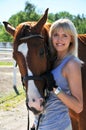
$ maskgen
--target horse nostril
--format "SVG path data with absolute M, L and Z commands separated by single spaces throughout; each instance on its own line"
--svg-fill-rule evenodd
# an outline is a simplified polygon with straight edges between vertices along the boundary
M 40 98 L 40 102 L 43 102 L 43 98 Z
M 33 102 L 35 102 L 35 99 L 32 99 Z
M 40 106 L 43 106 L 44 105 L 44 101 L 43 98 L 40 98 Z

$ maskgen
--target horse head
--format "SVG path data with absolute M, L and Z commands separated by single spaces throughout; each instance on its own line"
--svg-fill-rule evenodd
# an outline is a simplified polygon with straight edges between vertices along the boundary
M 26 96 L 27 106 L 28 106 L 30 110 L 32 110 L 34 114 L 38 114 L 42 112 L 44 108 L 44 104 L 45 100 L 44 99 L 45 83 L 40 75 L 42 75 L 49 67 L 49 63 L 47 59 L 48 53 L 48 32 L 50 25 L 51 24 L 47 24 L 46 20 L 47 21 L 48 10 L 47 8 L 44 14 L 38 22 L 27 22 L 21 23 L 15 28 L 10 24 L 7 22 L 3 22 L 6 30 L 8 30 L 6 31 L 12 35 L 14 39 L 13 44 L 13 58 L 16 60 L 17 64 L 18 64 L 22 79 L 26 89 Z

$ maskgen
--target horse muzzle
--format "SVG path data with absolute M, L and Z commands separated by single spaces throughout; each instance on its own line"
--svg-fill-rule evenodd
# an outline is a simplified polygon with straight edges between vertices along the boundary
M 44 99 L 40 98 L 37 100 L 40 102 L 31 103 L 33 102 L 26 101 L 26 105 L 28 109 L 29 110 L 33 112 L 35 114 L 33 115 L 38 115 L 44 111 L 45 102 Z

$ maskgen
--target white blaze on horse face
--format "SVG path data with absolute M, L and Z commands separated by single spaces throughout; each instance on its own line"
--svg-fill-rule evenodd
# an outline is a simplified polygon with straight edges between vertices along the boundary
M 32 107 L 41 112 L 42 110 L 43 112 L 43 107 L 42 102 L 43 104 L 43 99 L 40 94 L 38 90 L 36 85 L 35 85 L 33 80 L 29 80 L 28 85 L 28 93 L 27 93 L 29 101 L 28 103 L 29 107 Z M 31 77 L 33 74 L 32 73 L 28 68 L 28 73 Z
M 19 51 L 23 54 L 25 58 L 26 58 L 28 50 L 27 43 L 22 43 L 24 44 L 19 45 L 18 50 Z
M 36 110 L 41 111 L 43 110 L 43 106 L 42 105 L 43 99 L 40 94 L 38 90 L 36 85 L 35 84 L 33 80 L 29 80 L 28 83 L 28 90 L 27 94 L 29 101 L 28 103 L 29 107 L 34 107 Z M 27 45 L 27 43 L 21 43 L 23 44 L 19 45 L 18 50 L 19 51 L 24 55 L 25 59 L 26 59 L 27 53 L 29 51 Z M 34 75 L 33 74 L 29 68 L 27 67 L 29 77 L 30 76 Z

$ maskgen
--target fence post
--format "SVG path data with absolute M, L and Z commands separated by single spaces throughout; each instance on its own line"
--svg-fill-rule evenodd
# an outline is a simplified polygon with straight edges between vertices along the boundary
M 16 74 L 17 70 L 16 65 L 16 61 L 13 59 L 13 87 L 17 95 L 19 95 L 19 92 L 16 85 L 17 84 L 16 81 L 16 77 L 17 75 Z M 8 53 L 11 52 L 11 54 L 13 49 L 12 48 L 8 48 L 4 47 L 2 43 L 0 43 L 0 51 L 3 55 L 4 54 L 8 52 Z M 10 58 L 12 61 L 12 58 L 8 57 L 8 58 L 3 57 L 5 58 L 0 58 L 0 61 L 8 60 L 9 62 Z
M 16 62 L 17 61 L 13 60 L 13 87 L 17 95 L 19 95 L 19 92 L 16 86 L 17 82 L 16 84 L 16 73 L 17 69 L 16 71 L 17 67 L 16 69 L 17 65 L 16 67 Z

